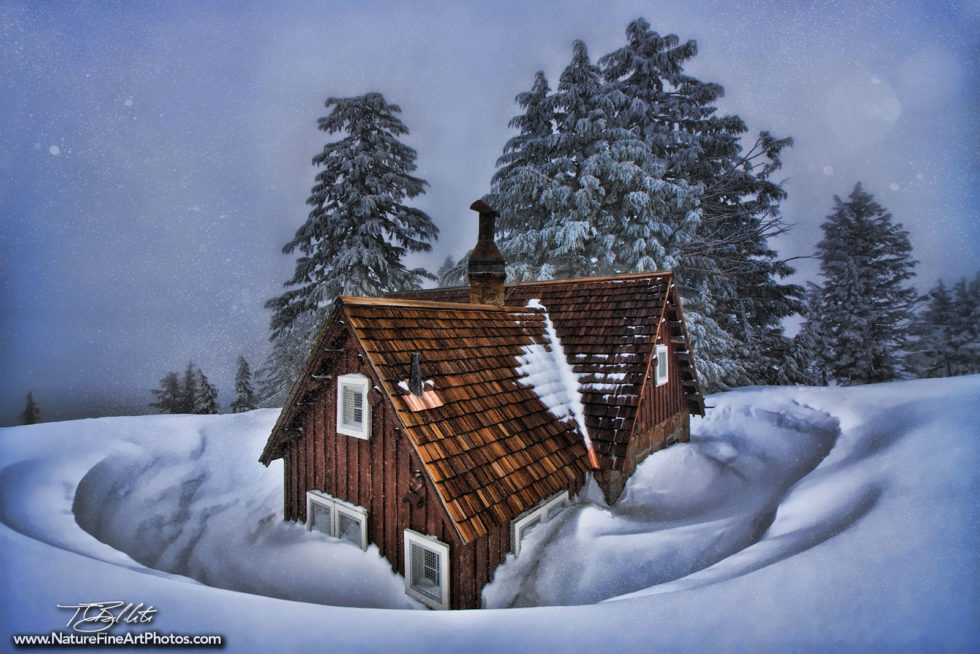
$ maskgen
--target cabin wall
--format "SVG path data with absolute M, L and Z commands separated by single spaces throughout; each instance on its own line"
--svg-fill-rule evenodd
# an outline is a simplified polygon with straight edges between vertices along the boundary
M 652 368 L 648 372 L 643 386 L 629 445 L 618 469 L 596 471 L 595 477 L 604 495 L 605 500 L 611 505 L 617 501 L 638 464 L 649 455 L 676 442 L 688 442 L 690 437 L 689 420 L 690 414 L 684 395 L 681 362 L 671 341 L 670 331 L 679 331 L 667 329 L 668 334 L 664 342 L 668 345 L 668 382 L 660 386 L 656 386 Z M 677 312 L 668 306 L 666 317 L 669 325 L 676 319 Z
M 303 433 L 285 446 L 284 461 L 285 519 L 306 522 L 306 494 L 308 490 L 318 490 L 367 509 L 367 540 L 376 545 L 395 571 L 404 575 L 404 532 L 406 528 L 435 537 L 451 546 L 451 570 L 470 568 L 456 561 L 463 548 L 430 480 L 422 474 L 421 485 L 414 473 L 422 470 L 421 462 L 408 438 L 400 430 L 400 422 L 391 405 L 378 390 L 368 394 L 372 414 L 371 437 L 367 440 L 336 433 L 336 377 L 357 372 L 368 377 L 376 387 L 379 382 L 354 336 L 348 336 L 329 376 L 304 410 L 302 418 Z M 476 582 L 470 578 L 459 582 L 457 572 L 452 572 L 451 596 L 452 608 L 477 608 L 479 594 L 464 590 Z M 502 561 L 498 553 L 494 559 Z
M 680 364 L 677 356 L 672 347 L 668 346 L 668 382 L 659 387 L 655 385 L 655 380 L 651 370 L 648 374 L 644 384 L 633 430 L 634 435 L 642 434 L 656 427 L 672 416 L 682 411 L 686 413 L 688 409 L 684 394 Z
M 432 536 L 450 545 L 450 605 L 452 609 L 480 609 L 482 588 L 493 579 L 495 568 L 504 561 L 512 546 L 510 522 L 494 526 L 488 535 L 464 544 L 448 517 L 428 476 L 424 474 L 421 492 L 411 492 L 415 470 L 422 470 L 421 462 L 407 436 L 399 429 L 400 423 L 391 404 L 379 393 L 373 392 L 368 395 L 372 406 L 372 432 L 369 441 L 336 433 L 336 378 L 342 374 L 359 373 L 369 377 L 376 386 L 378 381 L 366 358 L 359 359 L 360 344 L 349 336 L 331 374 L 302 415 L 302 435 L 285 445 L 284 468 L 285 519 L 306 522 L 306 491 L 316 489 L 367 509 L 368 541 L 375 543 L 394 571 L 405 574 L 403 533 L 406 528 Z M 584 483 L 584 477 L 567 487 L 570 495 L 577 493 Z

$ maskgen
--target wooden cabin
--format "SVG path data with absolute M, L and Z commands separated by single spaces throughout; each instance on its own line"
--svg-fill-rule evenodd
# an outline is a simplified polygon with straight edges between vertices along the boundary
M 673 275 L 659 272 L 504 286 L 504 263 L 493 241 L 494 211 L 481 202 L 472 207 L 480 212 L 480 239 L 469 260 L 470 287 L 415 292 L 387 298 L 338 298 L 260 456 L 261 463 L 284 459 L 284 517 L 365 548 L 372 542 L 405 579 L 406 592 L 433 609 L 480 608 L 482 589 L 509 552 L 519 555 L 523 535 L 561 511 L 592 474 L 610 504 L 616 501 L 637 464 L 652 452 L 689 437 L 689 415 L 704 413 Z

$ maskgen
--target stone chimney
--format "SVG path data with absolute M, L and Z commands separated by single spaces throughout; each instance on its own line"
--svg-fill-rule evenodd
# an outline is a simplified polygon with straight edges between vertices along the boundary
M 470 209 L 479 212 L 479 225 L 478 242 L 469 256 L 468 273 L 470 287 L 469 302 L 475 304 L 490 304 L 499 306 L 504 304 L 505 263 L 494 239 L 495 221 L 499 214 L 482 200 L 478 200 L 471 205 Z

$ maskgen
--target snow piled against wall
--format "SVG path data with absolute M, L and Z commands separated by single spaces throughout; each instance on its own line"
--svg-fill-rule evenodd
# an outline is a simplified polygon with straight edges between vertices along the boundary
M 490 606 L 526 608 L 455 612 L 399 610 L 419 606 L 403 595 L 403 583 L 372 548 L 366 551 L 281 520 L 282 466 L 262 467 L 256 459 L 276 417 L 271 410 L 224 416 L 152 416 L 53 423 L 0 430 L 0 572 L 5 580 L 1 635 L 62 630 L 70 616 L 56 605 L 108 599 L 151 603 L 160 611 L 151 627 L 161 633 L 223 633 L 230 651 L 294 651 L 330 645 L 335 651 L 697 651 L 978 651 L 980 645 L 980 376 L 842 388 L 752 388 L 710 397 L 708 417 L 692 422 L 692 441 L 652 455 L 638 468 L 619 503 L 610 508 L 588 491 L 556 519 L 532 533 L 519 558 L 509 557 L 483 595 Z

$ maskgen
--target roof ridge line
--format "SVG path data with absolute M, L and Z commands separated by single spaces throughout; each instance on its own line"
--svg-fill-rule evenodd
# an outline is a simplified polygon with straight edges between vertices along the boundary
M 592 277 L 580 277 L 564 279 L 539 280 L 505 284 L 505 289 L 547 285 L 565 284 L 577 282 L 581 283 L 638 279 L 650 277 L 673 277 L 673 271 L 650 271 L 646 272 L 630 273 Z M 466 285 L 459 285 L 455 286 L 445 286 L 414 290 L 398 291 L 385 297 L 394 297 L 405 294 L 420 294 L 455 291 L 464 291 L 470 288 Z
M 505 305 L 475 304 L 467 302 L 455 302 L 422 300 L 393 297 L 374 297 L 340 296 L 339 301 L 345 305 L 368 306 L 381 306 L 442 309 L 494 311 L 506 312 L 517 311 L 539 313 L 540 309 L 519 305 Z
M 635 279 L 641 279 L 647 277 L 666 277 L 674 275 L 672 271 L 647 271 L 649 272 L 628 273 L 613 275 L 560 279 L 529 281 L 512 284 L 506 284 L 505 287 L 511 288 L 579 282 L 583 283 Z

